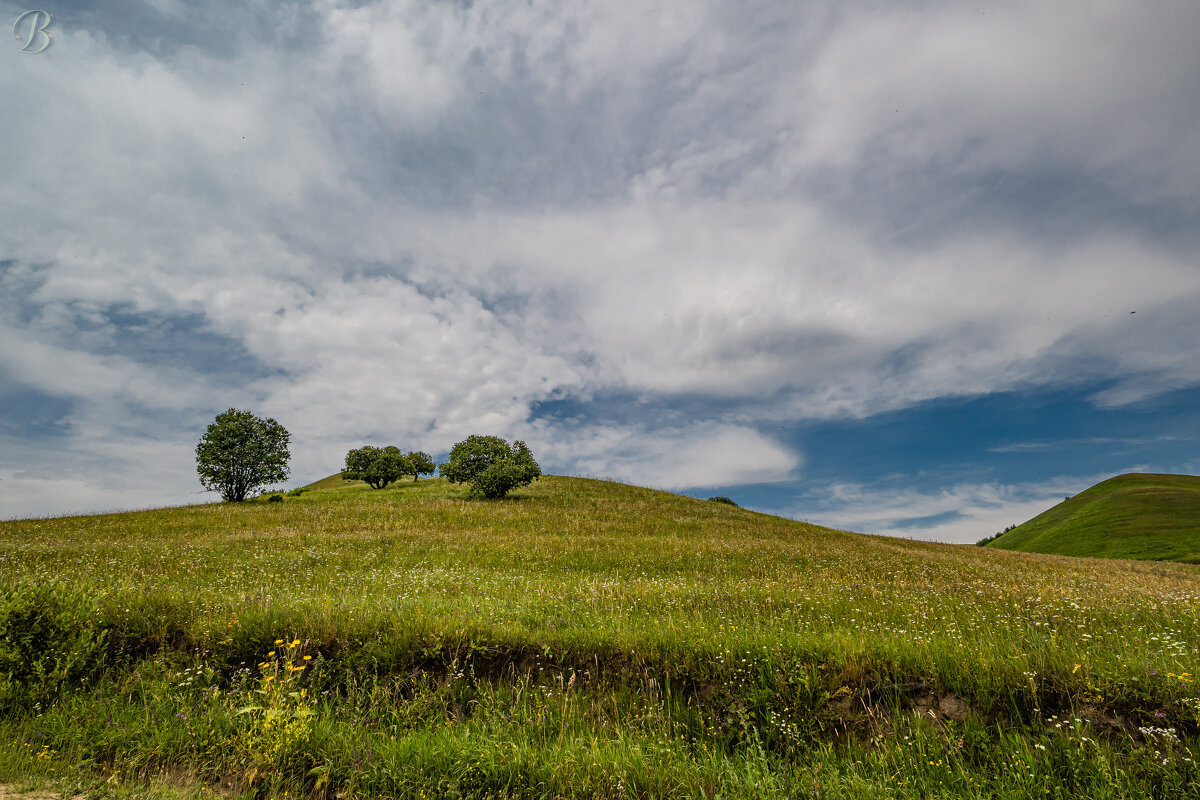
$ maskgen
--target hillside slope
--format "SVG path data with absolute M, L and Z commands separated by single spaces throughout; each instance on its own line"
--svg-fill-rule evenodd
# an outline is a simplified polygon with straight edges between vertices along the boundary
M 307 491 L 323 490 L 344 488 L 352 486 L 357 486 L 364 487 L 368 485 L 363 481 L 355 481 L 347 480 L 341 477 L 341 473 L 337 472 L 323 478 L 301 487 Z
M 1153 474 L 1127 474 L 1108 479 L 1068 499 L 990 542 L 987 547 L 1025 552 L 1090 557 L 1176 561 L 1200 564 L 1200 476 Z
M 266 797 L 505 798 L 893 798 L 1200 798 L 1200 686 L 1200 566 L 1070 559 L 853 534 L 669 493 L 604 481 L 547 476 L 502 501 L 479 501 L 441 479 L 406 481 L 381 490 L 331 480 L 296 497 L 94 516 L 0 522 L 0 785 L 56 771 L 87 795 L 126 797 L 125 781 L 223 782 L 221 794 Z

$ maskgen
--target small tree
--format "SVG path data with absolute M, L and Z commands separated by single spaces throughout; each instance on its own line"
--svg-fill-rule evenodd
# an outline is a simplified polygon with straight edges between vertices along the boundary
M 368 445 L 361 448 L 351 450 L 346 454 L 345 467 L 341 474 L 344 480 L 362 480 L 375 489 L 381 489 L 398 480 L 404 475 L 413 471 L 408 458 L 395 446 L 380 448 Z
M 244 501 L 248 494 L 264 486 L 285 481 L 288 477 L 290 433 L 273 418 L 262 419 L 249 412 L 231 408 L 216 417 L 196 447 L 196 464 L 201 483 L 208 490 L 221 492 L 224 500 L 234 502 Z
M 541 475 L 541 471 L 525 443 L 519 440 L 510 445 L 501 437 L 472 435 L 452 448 L 447 462 L 439 466 L 440 473 L 452 483 L 469 483 L 473 491 L 489 499 L 498 499 L 517 487 L 527 485 Z
M 423 451 L 413 451 L 406 454 L 411 467 L 410 471 L 414 478 L 414 482 L 416 482 L 420 474 L 431 475 L 435 472 L 435 465 L 431 456 Z

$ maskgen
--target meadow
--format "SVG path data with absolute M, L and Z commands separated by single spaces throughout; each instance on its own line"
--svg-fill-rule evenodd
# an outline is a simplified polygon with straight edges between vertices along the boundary
M 440 479 L 406 482 L 379 491 L 330 479 L 280 503 L 219 504 L 118 514 L 0 522 L 0 783 L 48 785 L 93 796 L 468 797 L 1200 798 L 1200 625 L 1200 566 L 1048 556 L 858 535 L 662 492 L 596 480 L 548 476 L 502 501 L 473 500 Z

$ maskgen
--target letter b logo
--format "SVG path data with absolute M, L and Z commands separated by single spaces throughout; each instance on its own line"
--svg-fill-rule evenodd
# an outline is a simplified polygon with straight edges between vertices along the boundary
M 52 15 L 46 11 L 38 10 L 29 10 L 20 15 L 14 24 L 14 34 L 16 39 L 25 41 L 25 45 L 21 48 L 20 52 L 27 53 L 41 53 L 50 46 L 52 39 L 51 35 L 46 30 L 52 22 Z M 27 32 L 27 37 L 22 36 L 23 32 Z

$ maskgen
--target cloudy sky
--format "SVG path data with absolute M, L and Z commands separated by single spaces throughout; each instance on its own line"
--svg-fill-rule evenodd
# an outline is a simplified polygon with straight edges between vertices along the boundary
M 605 477 L 700 495 L 727 494 L 750 507 L 854 530 L 969 542 L 1030 517 L 1098 480 L 1126 471 L 1200 472 L 1200 27 L 1200 4 L 1030 0 L 1003 3 L 505 0 L 388 3 L 138 0 L 86 4 L 50 0 L 52 46 L 33 54 L 27 25 L 0 49 L 0 518 L 214 500 L 199 490 L 192 450 L 208 422 L 231 406 L 275 417 L 293 433 L 293 486 L 336 472 L 350 446 L 394 443 L 439 454 L 471 432 L 525 438 L 547 471 Z M 0 16 L 10 26 L 31 6 L 0 0 Z

